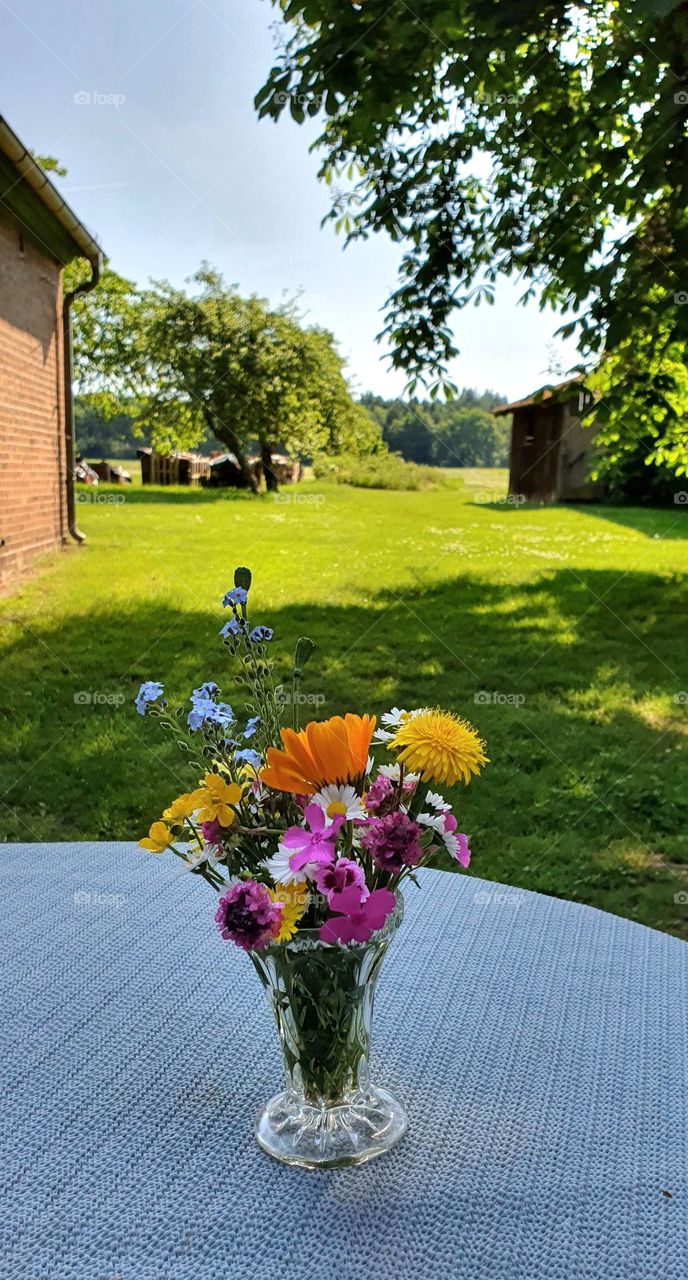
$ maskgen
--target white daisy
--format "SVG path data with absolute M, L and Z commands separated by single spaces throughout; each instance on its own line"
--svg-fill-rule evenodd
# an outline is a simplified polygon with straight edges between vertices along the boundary
M 453 832 L 448 831 L 444 831 L 441 833 L 444 844 L 449 853 L 454 859 L 458 859 L 458 855 L 460 850 L 460 844 L 458 838 Z
M 380 717 L 380 724 L 389 726 L 388 730 L 380 727 L 376 729 L 373 735 L 374 740 L 381 742 L 391 741 L 394 737 L 396 732 L 403 720 L 407 717 L 408 713 L 397 707 L 393 707 L 390 711 L 383 713 Z
M 379 773 L 390 781 L 394 782 L 398 782 L 400 777 L 400 765 L 397 763 L 392 765 L 381 765 L 379 768 Z M 404 782 L 408 784 L 415 784 L 419 779 L 420 775 L 414 773 L 408 772 L 404 774 Z
M 382 742 L 391 741 L 402 724 L 407 720 L 413 718 L 419 714 L 422 709 L 416 709 L 409 711 L 394 706 L 390 711 L 383 713 L 380 717 L 380 723 L 389 726 L 388 730 L 380 728 L 376 729 L 373 735 L 374 740 Z
M 318 805 L 330 821 L 340 816 L 348 820 L 366 817 L 362 801 L 353 786 L 349 785 L 328 784 L 312 796 L 312 802 Z
M 440 794 L 428 791 L 426 798 L 426 803 L 430 805 L 437 810 L 442 812 L 446 812 L 450 810 L 450 806 Z
M 402 721 L 408 717 L 410 713 L 403 709 L 394 706 L 390 711 L 383 713 L 380 718 L 381 723 L 398 728 Z
M 293 883 L 303 883 L 308 879 L 309 864 L 295 872 L 288 863 L 290 858 L 296 850 L 280 845 L 276 853 L 266 861 L 265 865 L 272 879 L 276 883 L 288 884 Z
M 419 824 L 431 828 L 444 838 L 444 817 L 442 813 L 436 813 L 423 812 L 418 814 L 415 820 Z

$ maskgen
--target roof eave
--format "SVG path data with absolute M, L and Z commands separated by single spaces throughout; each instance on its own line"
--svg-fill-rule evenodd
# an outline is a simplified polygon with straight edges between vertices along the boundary
M 0 150 L 66 233 L 74 247 L 73 258 L 83 256 L 93 263 L 102 264 L 103 254 L 99 244 L 73 211 L 44 171 L 14 132 L 4 118 L 0 115 Z

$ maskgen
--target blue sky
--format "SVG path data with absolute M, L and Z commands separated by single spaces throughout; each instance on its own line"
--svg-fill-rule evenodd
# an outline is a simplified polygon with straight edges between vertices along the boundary
M 399 249 L 382 236 L 344 250 L 342 238 L 319 224 L 328 207 L 328 190 L 316 181 L 317 158 L 308 152 L 317 126 L 257 121 L 251 102 L 272 64 L 275 11 L 263 0 L 0 0 L 0 111 L 31 150 L 56 155 L 70 172 L 59 184 L 80 217 L 98 237 L 116 270 L 144 284 L 150 276 L 181 284 L 205 257 L 244 293 L 257 292 L 275 303 L 299 291 L 304 314 L 335 332 L 355 387 L 391 396 L 403 392 L 404 376 L 390 372 L 374 336 L 382 326 L 381 308 L 395 281 Z M 450 372 L 456 382 L 517 396 L 548 380 L 549 345 L 560 320 L 550 311 L 517 307 L 518 285 L 502 282 L 494 308 L 481 307 L 456 316 L 459 355 Z M 556 351 L 567 366 L 575 361 L 575 347 L 557 342 Z

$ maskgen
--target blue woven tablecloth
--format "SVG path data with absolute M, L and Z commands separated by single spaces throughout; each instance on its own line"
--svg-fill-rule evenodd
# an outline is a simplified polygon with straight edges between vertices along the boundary
M 252 1132 L 255 1110 L 280 1085 L 276 1034 L 250 961 L 215 931 L 212 890 L 177 870 L 173 859 L 148 856 L 129 844 L 4 846 L 0 914 L 2 930 L 0 1275 L 15 1280 L 260 1280 L 445 1280 L 684 1280 L 688 1274 L 686 1139 L 688 946 L 675 939 L 591 909 L 469 878 L 424 872 L 422 891 L 407 890 L 407 917 L 382 970 L 375 1024 L 375 1077 L 404 1098 L 410 1130 L 399 1148 L 366 1167 L 313 1174 L 280 1166 L 258 1150 Z

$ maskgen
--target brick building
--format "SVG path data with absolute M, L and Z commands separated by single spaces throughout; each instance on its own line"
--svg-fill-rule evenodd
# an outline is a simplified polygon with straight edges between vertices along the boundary
M 29 564 L 35 555 L 61 545 L 72 535 L 78 542 L 82 538 L 75 524 L 73 484 L 73 426 L 70 307 L 74 295 L 96 285 L 101 265 L 101 249 L 0 115 L 0 585 Z M 76 258 L 85 258 L 91 265 L 90 277 L 80 289 L 62 298 L 61 269 Z

